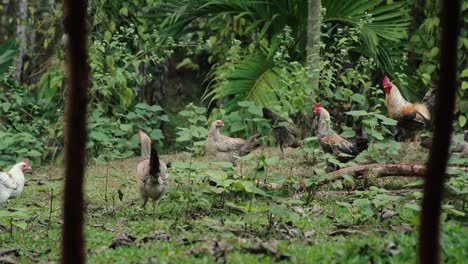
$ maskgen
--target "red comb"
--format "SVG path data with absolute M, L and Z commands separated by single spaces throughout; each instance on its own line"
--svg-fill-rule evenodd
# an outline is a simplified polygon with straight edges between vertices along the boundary
M 23 162 L 27 164 L 29 167 L 30 165 L 27 160 L 23 160 Z
M 383 86 L 389 86 L 387 85 L 391 84 L 390 79 L 386 76 L 385 76 L 382 83 L 383 83 Z
M 314 109 L 321 108 L 322 107 L 321 103 L 317 103 L 314 108 Z

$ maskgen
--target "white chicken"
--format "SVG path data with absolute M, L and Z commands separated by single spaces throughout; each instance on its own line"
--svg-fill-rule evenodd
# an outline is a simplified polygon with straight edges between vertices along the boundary
M 149 199 L 153 200 L 153 215 L 155 212 L 157 203 L 164 195 L 167 191 L 168 187 L 168 167 L 164 162 L 160 161 L 155 147 L 148 135 L 140 129 L 138 134 L 141 145 L 141 153 L 142 159 L 137 167 L 137 173 L 139 177 L 139 189 L 143 202 L 142 207 L 145 208 Z
M 0 203 L 7 201 L 11 197 L 19 196 L 22 192 L 24 187 L 25 179 L 24 174 L 28 172 L 32 169 L 28 162 L 25 160 L 17 164 L 12 167 L 9 172 L 0 172 Z
M 239 138 L 233 138 L 225 136 L 220 134 L 219 129 L 224 126 L 224 120 L 215 120 L 212 124 L 209 130 L 208 135 L 206 146 L 206 150 L 207 154 L 214 156 L 218 161 L 225 161 L 235 163 L 236 156 L 243 156 L 248 154 L 252 151 L 261 145 L 255 140 L 261 136 L 260 134 L 256 134 L 252 136 L 247 140 Z

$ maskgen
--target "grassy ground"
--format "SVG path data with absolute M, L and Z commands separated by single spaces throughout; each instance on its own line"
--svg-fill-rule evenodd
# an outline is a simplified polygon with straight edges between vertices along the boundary
M 388 218 L 375 216 L 362 220 L 362 213 L 337 204 L 364 195 L 351 189 L 368 185 L 355 183 L 350 187 L 337 188 L 332 185 L 323 186 L 316 192 L 313 200 L 307 206 L 304 202 L 307 192 L 299 186 L 313 176 L 311 166 L 305 161 L 303 150 L 288 150 L 286 159 L 268 168 L 270 175 L 283 175 L 286 179 L 280 188 L 263 186 L 266 195 L 256 196 L 237 191 L 218 195 L 208 192 L 201 195 L 192 193 L 194 200 L 188 205 L 186 194 L 187 183 L 176 169 L 171 175 L 171 189 L 159 204 L 155 216 L 148 207 L 146 212 L 140 208 L 135 171 L 138 159 L 115 161 L 103 166 L 93 165 L 88 168 L 86 178 L 86 239 L 88 263 L 211 263 L 216 262 L 243 263 L 270 263 L 274 261 L 301 263 L 415 263 L 417 231 L 417 216 L 412 208 L 397 205 L 392 209 L 398 214 Z M 42 262 L 58 262 L 60 254 L 61 214 L 61 168 L 44 167 L 27 176 L 28 183 L 22 196 L 11 200 L 0 208 L 4 213 L 0 221 L 0 248 L 15 250 L 4 256 L 19 263 Z M 468 258 L 468 237 L 460 235 L 468 233 L 466 218 L 452 218 L 443 221 L 442 249 L 444 263 L 460 263 Z M 372 181 L 374 186 L 403 191 L 394 192 L 394 196 L 410 196 L 417 192 L 413 187 L 403 187 L 414 180 L 396 178 Z M 422 163 L 426 155 L 418 146 L 404 147 L 400 157 L 401 162 Z M 188 161 L 186 156 L 179 154 L 163 157 L 164 160 Z M 270 156 L 279 155 L 278 149 L 268 148 L 256 152 Z M 245 174 L 253 170 L 248 166 L 242 168 Z M 205 162 L 208 158 L 198 158 L 194 161 Z M 206 188 L 199 184 L 190 188 Z M 123 197 L 119 200 L 119 189 Z M 5 216 L 5 211 L 13 215 Z

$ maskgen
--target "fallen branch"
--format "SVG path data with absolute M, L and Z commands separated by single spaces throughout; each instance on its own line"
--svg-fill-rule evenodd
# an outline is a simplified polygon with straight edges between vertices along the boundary
M 401 176 L 408 177 L 424 177 L 426 165 L 410 164 L 382 164 L 374 163 L 372 164 L 361 165 L 350 167 L 344 168 L 328 174 L 329 178 L 321 182 L 317 185 L 321 186 L 329 183 L 330 182 L 342 179 L 344 175 L 348 175 L 356 179 L 364 177 L 371 173 L 377 177 Z M 468 171 L 468 167 L 450 167 L 447 169 L 458 169 L 466 172 Z

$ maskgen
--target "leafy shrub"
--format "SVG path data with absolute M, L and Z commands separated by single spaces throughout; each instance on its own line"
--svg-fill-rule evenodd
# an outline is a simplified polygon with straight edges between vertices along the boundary
M 207 135 L 208 134 L 206 112 L 206 108 L 196 106 L 192 104 L 188 104 L 183 111 L 179 112 L 179 115 L 184 119 L 183 123 L 184 127 L 178 127 L 176 142 L 180 142 L 187 149 L 197 155 L 204 153 Z
M 90 116 L 88 125 L 89 133 L 89 139 L 87 146 L 90 155 L 97 162 L 102 162 L 115 159 L 128 158 L 137 154 L 139 147 L 137 140 L 136 132 L 141 129 L 147 133 L 152 140 L 161 142 L 164 137 L 159 127 L 162 122 L 169 122 L 167 115 L 160 115 L 162 108 L 157 105 L 150 106 L 146 104 L 140 103 L 135 106 L 133 111 L 126 114 L 120 114 L 118 119 L 114 118 L 106 117 L 102 111 L 95 110 Z
M 10 72 L 0 75 L 0 138 L 2 138 L 0 145 L 0 166 L 10 165 L 22 159 L 28 159 L 35 164 L 39 164 L 56 156 L 62 148 L 62 131 L 63 127 L 61 117 L 63 112 L 62 108 L 52 107 L 40 97 L 36 97 L 30 94 L 30 92 L 16 82 Z

